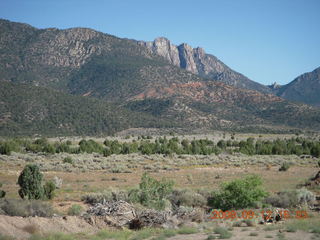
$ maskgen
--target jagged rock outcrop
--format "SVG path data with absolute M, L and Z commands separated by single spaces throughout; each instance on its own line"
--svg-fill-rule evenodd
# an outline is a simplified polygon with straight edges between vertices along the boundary
M 158 38 L 153 41 L 155 42 L 138 42 L 142 45 L 145 45 L 155 53 L 163 57 L 169 61 L 173 64 L 177 66 L 180 66 L 179 52 L 176 46 L 170 43 L 170 41 L 168 41 L 168 39 L 161 37 Z
M 139 41 L 138 44 L 146 47 L 153 53 L 159 55 L 163 57 L 172 64 L 186 70 L 199 75 L 206 78 L 223 82 L 229 85 L 232 85 L 241 88 L 256 90 L 265 93 L 270 93 L 271 91 L 268 87 L 255 82 L 249 79 L 243 75 L 231 69 L 214 56 L 209 54 L 206 54 L 203 48 L 198 47 L 193 49 L 190 45 L 184 43 L 178 46 L 173 45 L 169 40 L 163 37 L 159 37 L 152 42 L 147 42 Z

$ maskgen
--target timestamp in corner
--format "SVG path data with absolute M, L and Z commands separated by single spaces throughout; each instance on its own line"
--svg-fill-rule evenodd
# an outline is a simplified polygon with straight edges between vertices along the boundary
M 259 211 L 255 210 L 246 210 L 238 211 L 238 212 L 234 210 L 227 211 L 217 210 L 213 210 L 212 209 L 210 218 L 213 219 L 219 220 L 226 219 L 236 220 L 261 218 L 265 220 L 269 220 L 275 218 L 275 217 L 279 217 L 282 219 L 287 219 L 291 218 L 300 219 L 305 219 L 309 217 L 307 211 L 303 210 L 290 211 L 288 210 L 263 210 Z

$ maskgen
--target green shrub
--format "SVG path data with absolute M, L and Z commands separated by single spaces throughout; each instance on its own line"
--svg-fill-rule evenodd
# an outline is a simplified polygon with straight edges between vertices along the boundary
M 11 155 L 11 150 L 12 152 L 13 148 L 12 144 L 8 143 L 9 142 L 5 142 L 1 143 L 0 141 L 0 154 L 5 155 Z
M 247 177 L 243 179 L 237 179 L 227 183 L 223 183 L 219 192 L 214 192 L 208 202 L 210 206 L 215 208 L 224 210 L 237 209 L 241 209 L 255 206 L 255 203 L 259 201 L 267 195 L 267 191 L 266 193 L 262 188 L 262 181 L 260 177 L 255 175 Z
M 63 159 L 63 163 L 73 164 L 74 162 L 72 158 L 70 157 L 66 157 Z
M 68 210 L 68 215 L 77 216 L 78 216 L 82 213 L 83 209 L 82 206 L 81 206 L 77 204 L 73 204 Z
M 40 201 L 41 200 L 31 200 L 11 199 L 7 199 L 5 200 L 1 200 L 0 203 L 0 208 L 6 215 L 15 216 L 27 217 L 30 216 L 51 217 L 53 215 L 53 211 L 52 207 L 49 203 Z
M 91 153 L 95 152 L 98 153 L 102 153 L 103 151 L 103 146 L 100 144 L 91 139 L 87 140 L 84 140 L 84 139 L 79 142 L 80 151 L 83 152 Z
M 39 199 L 43 198 L 44 191 L 42 185 L 42 180 L 43 176 L 38 166 L 34 164 L 27 164 L 21 173 L 18 179 L 18 183 L 20 186 L 19 194 L 21 198 L 26 199 Z
M 63 152 L 68 153 L 77 153 L 77 150 L 72 149 L 68 143 L 57 143 L 55 144 L 56 152 L 59 153 Z
M 104 149 L 103 152 L 103 156 L 106 157 L 113 155 L 112 154 L 112 153 L 109 147 L 108 147 Z
M 56 153 L 56 149 L 53 145 L 49 144 L 48 144 L 44 146 L 42 150 L 43 152 L 47 153 L 52 154 Z
M 167 181 L 165 180 L 159 181 L 151 177 L 146 173 L 144 173 L 141 179 L 141 181 L 139 185 L 139 189 L 132 190 L 129 194 L 129 196 L 130 200 L 134 202 L 138 202 L 145 206 L 157 209 L 164 209 L 166 205 L 166 203 L 165 198 L 172 192 L 174 183 L 171 181 Z
M 43 187 L 44 189 L 44 197 L 50 200 L 54 198 L 55 194 L 54 192 L 56 188 L 56 186 L 54 182 L 52 181 L 47 181 Z

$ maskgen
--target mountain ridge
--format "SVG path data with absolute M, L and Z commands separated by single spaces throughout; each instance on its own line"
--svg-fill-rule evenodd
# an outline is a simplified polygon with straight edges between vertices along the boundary
M 272 90 L 278 96 L 291 101 L 301 102 L 304 103 L 320 107 L 320 66 L 312 71 L 302 74 L 289 83 L 284 85 Z
M 104 119 L 109 113 L 117 119 L 117 111 L 109 105 L 119 107 L 119 123 L 106 125 L 94 119 L 89 121 L 106 126 L 102 129 L 107 133 L 116 128 L 120 130 L 126 127 L 145 127 L 152 126 L 153 120 L 159 128 L 164 126 L 171 127 L 183 126 L 188 130 L 202 128 L 235 131 L 246 129 L 266 128 L 271 130 L 275 128 L 288 129 L 306 128 L 320 130 L 320 110 L 301 104 L 291 103 L 274 95 L 232 86 L 216 80 L 202 77 L 173 64 L 162 56 L 152 51 L 147 47 L 135 40 L 123 39 L 89 29 L 78 28 L 62 30 L 52 28 L 48 29 L 38 29 L 27 27 L 23 24 L 0 21 L 0 85 L 7 83 L 18 84 L 17 89 L 9 88 L 13 95 L 23 96 L 23 91 L 30 91 L 30 99 L 24 100 L 33 106 L 34 99 L 33 88 L 53 89 L 64 94 L 62 99 L 70 99 L 69 109 L 76 108 L 75 103 L 83 101 L 83 105 L 90 109 L 90 102 L 94 107 L 96 115 Z M 12 106 L 12 111 L 20 118 L 13 118 L 12 124 L 25 131 L 28 125 L 27 119 L 20 115 L 16 98 L 9 97 L 7 104 Z M 78 119 L 71 122 L 75 128 L 86 129 L 87 133 L 101 132 L 98 126 L 85 127 L 83 122 Z M 63 103 L 55 99 L 46 99 L 36 98 L 45 113 L 50 107 L 50 103 L 57 101 L 62 108 Z M 61 122 L 64 118 L 68 119 L 68 112 L 59 112 Z M 73 113 L 74 119 L 80 118 L 87 110 L 82 108 L 82 114 Z M 7 116 L 6 111 L 2 110 L 0 114 L 0 118 Z M 145 117 L 138 122 L 130 120 L 138 119 L 139 114 Z M 189 53 L 181 53 L 186 60 L 190 57 Z M 204 55 L 204 51 L 199 48 L 194 51 Z M 103 110 L 103 104 L 110 107 L 110 111 Z M 182 45 L 183 50 L 189 48 L 189 52 L 194 50 L 190 47 Z M 27 84 L 28 88 L 21 88 L 20 84 Z M 222 71 L 221 76 L 232 76 L 227 74 Z M 170 60 L 175 59 L 176 55 L 172 55 Z M 38 114 L 35 108 L 31 113 Z M 41 131 L 49 130 L 43 127 Z

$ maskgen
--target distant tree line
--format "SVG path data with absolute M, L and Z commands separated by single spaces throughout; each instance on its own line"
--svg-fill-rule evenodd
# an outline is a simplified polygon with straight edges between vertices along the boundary
M 216 144 L 212 140 L 204 139 L 195 139 L 191 140 L 174 137 L 169 138 L 165 137 L 161 137 L 154 139 L 149 136 L 143 136 L 131 141 L 121 142 L 117 140 L 106 139 L 102 144 L 91 139 L 87 140 L 83 139 L 79 143 L 75 144 L 70 141 L 58 142 L 51 143 L 46 138 L 42 138 L 34 140 L 26 139 L 13 139 L 0 142 L 0 154 L 5 154 L 9 155 L 13 152 L 30 152 L 37 153 L 41 152 L 49 154 L 61 153 L 62 152 L 74 154 L 87 153 L 100 153 L 107 157 L 113 154 L 123 154 L 140 153 L 145 155 L 158 154 L 170 155 L 171 154 L 207 155 L 214 154 L 219 154 L 223 152 L 230 153 L 234 153 L 239 152 L 248 155 L 311 155 L 315 157 L 320 157 L 320 141 L 316 140 L 307 139 L 299 137 L 288 139 L 265 140 L 250 138 L 239 141 L 233 139 L 227 140 L 219 140 Z

